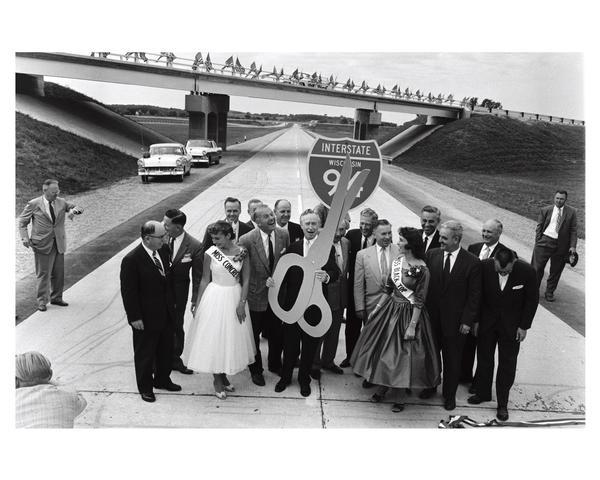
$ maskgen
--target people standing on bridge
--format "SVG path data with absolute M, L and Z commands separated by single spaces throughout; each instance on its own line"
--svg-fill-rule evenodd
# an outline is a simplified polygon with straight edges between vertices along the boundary
M 185 366 L 181 359 L 185 340 L 184 327 L 184 317 L 189 295 L 190 279 L 190 270 L 192 275 L 192 284 L 191 307 L 192 314 L 195 312 L 199 287 L 203 269 L 203 248 L 200 242 L 183 229 L 187 220 L 185 213 L 177 209 L 170 209 L 165 212 L 163 223 L 169 236 L 169 242 L 162 247 L 168 255 L 170 260 L 176 305 L 174 327 L 174 345 L 172 369 L 184 374 L 190 374 L 194 372 Z
M 234 234 L 235 243 L 237 242 L 242 235 L 252 230 L 247 224 L 239 221 L 239 217 L 241 213 L 241 203 L 239 199 L 232 197 L 227 197 L 224 201 L 225 218 L 224 220 L 231 224 Z M 211 246 L 213 245 L 211 236 L 206 229 L 203 241 L 203 248 L 204 252 Z
M 289 239 L 290 243 L 292 243 L 303 238 L 303 233 L 300 225 L 294 222 L 290 221 L 291 215 L 291 202 L 286 199 L 278 199 L 274 205 L 274 211 L 278 227 L 288 231 Z
M 246 224 L 247 226 L 253 228 L 251 229 L 257 228 L 257 225 L 253 217 L 255 209 L 260 205 L 264 204 L 263 203 L 260 199 L 254 198 L 253 198 L 248 201 L 247 212 L 250 218 L 250 219 Z
M 311 393 L 310 383 L 312 378 L 310 374 L 318 345 L 319 339 L 308 334 L 296 322 L 292 324 L 284 323 L 283 328 L 284 341 L 283 354 L 283 364 L 281 378 L 275 387 L 275 392 L 283 392 L 292 381 L 294 365 L 300 355 L 300 363 L 298 373 L 298 380 L 301 395 L 307 398 Z M 319 218 L 311 209 L 304 211 L 300 217 L 300 223 L 305 238 L 289 245 L 284 254 L 294 253 L 301 256 L 306 257 L 319 234 Z M 300 269 L 290 269 L 283 279 L 281 288 L 286 293 L 282 306 L 285 310 L 289 310 L 294 306 L 304 279 Z M 326 284 L 337 281 L 339 272 L 335 259 L 335 250 L 332 245 L 328 260 L 320 269 L 315 271 L 315 282 L 321 282 L 324 296 L 327 300 Z M 316 325 L 320 320 L 320 314 L 308 309 L 303 315 L 309 325 Z
M 134 358 L 137 386 L 142 399 L 148 403 L 156 400 L 153 388 L 163 389 L 169 391 L 181 391 L 181 386 L 172 382 L 170 378 L 174 344 L 175 298 L 168 253 L 161 248 L 166 240 L 168 234 L 163 224 L 156 221 L 147 221 L 141 228 L 141 243 L 126 255 L 121 262 L 120 278 L 121 294 L 128 322 L 132 328 L 134 352 Z
M 379 297 L 375 306 L 362 330 L 351 360 L 354 371 L 378 386 L 377 391 L 371 396 L 371 402 L 380 403 L 390 388 L 399 396 L 392 407 L 393 413 L 404 410 L 404 393 L 406 389 L 417 388 L 435 388 L 440 382 L 440 367 L 437 347 L 425 302 L 428 290 L 430 274 L 425 262 L 425 252 L 421 234 L 417 229 L 410 227 L 403 227 L 398 230 L 399 235 L 398 244 L 399 255 L 393 259 L 383 292 Z
M 474 385 L 474 395 L 468 398 L 468 404 L 478 404 L 491 400 L 492 384 L 494 373 L 494 359 L 496 348 L 498 348 L 498 365 L 496 377 L 497 418 L 503 421 L 508 420 L 509 416 L 507 407 L 510 390 L 514 382 L 520 345 L 525 339 L 538 307 L 539 293 L 535 269 L 525 262 L 518 259 L 514 251 L 502 246 L 496 250 L 494 257 L 482 261 L 482 296 L 481 315 L 474 327 L 477 338 L 477 367 Z
M 375 243 L 375 238 L 373 234 L 373 229 L 378 220 L 378 216 L 376 212 L 368 207 L 360 211 L 359 228 L 349 230 L 345 237 L 350 241 L 349 260 L 348 297 L 348 301 L 346 313 L 345 340 L 346 358 L 340 363 L 340 367 L 345 368 L 350 367 L 350 358 L 362 327 L 362 319 L 357 316 L 355 311 L 354 290 L 354 275 L 356 256 L 359 250 L 369 247 Z
M 267 205 L 259 205 L 253 213 L 258 227 L 239 238 L 239 244 L 248 252 L 251 274 L 248 296 L 248 301 L 256 349 L 256 355 L 253 363 L 249 365 L 252 381 L 259 386 L 265 385 L 260 347 L 260 333 L 268 340 L 268 351 L 267 360 L 268 370 L 277 375 L 281 375 L 282 366 L 283 332 L 282 321 L 272 312 L 268 299 L 268 291 L 272 284 L 272 276 L 283 252 L 290 244 L 288 231 L 278 227 L 273 212 Z
M 441 220 L 441 213 L 440 209 L 434 206 L 427 205 L 422 208 L 420 217 L 421 227 L 422 227 L 420 231 L 425 247 L 425 252 L 431 249 L 438 248 L 440 247 L 438 226 Z
M 353 280 L 354 304 L 356 315 L 364 326 L 374 310 L 379 299 L 384 292 L 391 269 L 392 262 L 399 254 L 399 246 L 392 243 L 392 227 L 389 221 L 384 219 L 379 219 L 373 230 L 373 235 L 375 239 L 375 244 L 358 251 L 356 256 Z M 369 388 L 373 386 L 372 371 L 355 367 L 352 359 L 356 359 L 356 349 L 354 345 L 353 352 L 350 362 L 356 374 L 363 376 L 363 388 Z
M 211 236 L 213 245 L 205 252 L 204 259 L 203 273 L 198 295 L 199 303 L 192 323 L 189 329 L 184 350 L 184 361 L 194 370 L 213 374 L 213 383 L 216 396 L 220 399 L 225 399 L 228 391 L 233 393 L 234 389 L 226 375 L 233 375 L 245 369 L 254 361 L 256 352 L 251 322 L 249 316 L 247 300 L 251 272 L 248 257 L 241 261 L 235 259 L 240 253 L 240 248 L 234 241 L 234 234 L 230 223 L 220 220 L 208 226 L 207 231 Z
M 504 247 L 499 241 L 501 235 L 503 230 L 503 225 L 499 220 L 491 219 L 483 223 L 482 228 L 482 238 L 483 242 L 479 242 L 469 245 L 468 251 L 483 261 L 494 256 L 495 252 Z M 466 336 L 461 365 L 461 370 L 459 383 L 472 384 L 473 380 L 473 370 L 476 351 L 477 339 L 472 330 Z M 469 388 L 469 393 L 473 393 L 474 385 Z
M 30 200 L 24 208 L 18 219 L 21 241 L 26 248 L 32 248 L 34 254 L 37 283 L 37 302 L 39 311 L 46 311 L 48 302 L 53 305 L 65 307 L 69 304 L 63 300 L 64 276 L 64 254 L 66 250 L 65 217 L 73 220 L 74 216 L 82 213 L 83 209 L 58 196 L 60 192 L 58 180 L 52 179 L 46 179 L 42 185 L 43 196 Z M 28 226 L 31 222 L 31 234 L 29 234 Z
M 545 299 L 549 302 L 555 301 L 554 293 L 556 289 L 565 265 L 569 261 L 568 256 L 576 254 L 577 238 L 577 210 L 566 204 L 568 195 L 566 190 L 557 190 L 554 197 L 554 205 L 541 208 L 536 229 L 535 243 L 531 263 L 537 273 L 538 288 L 541 284 L 546 265 L 550 259 L 550 269 L 545 292 Z
M 456 406 L 455 396 L 459 381 L 462 352 L 466 336 L 472 328 L 479 312 L 481 296 L 481 265 L 478 258 L 461 247 L 463 228 L 458 221 L 446 221 L 440 227 L 440 248 L 431 250 L 426 253 L 426 263 L 431 275 L 426 305 L 432 324 L 438 347 L 441 347 L 443 362 L 443 379 L 442 392 L 444 399 L 445 410 L 454 410 Z M 436 388 L 428 388 L 420 392 L 420 398 L 430 398 L 435 392 Z

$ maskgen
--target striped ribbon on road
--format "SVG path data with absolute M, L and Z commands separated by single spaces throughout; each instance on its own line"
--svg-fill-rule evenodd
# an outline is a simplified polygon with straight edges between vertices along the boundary
M 437 427 L 442 429 L 451 428 L 465 428 L 465 426 L 474 427 L 533 427 L 560 426 L 585 425 L 585 418 L 566 418 L 523 421 L 501 421 L 494 419 L 484 422 L 477 422 L 467 416 L 462 416 L 457 415 L 453 416 L 449 416 L 447 421 L 441 420 Z

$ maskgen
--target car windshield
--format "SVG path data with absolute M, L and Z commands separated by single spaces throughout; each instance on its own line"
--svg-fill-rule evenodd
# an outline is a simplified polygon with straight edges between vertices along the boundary
M 211 148 L 212 144 L 210 140 L 191 140 L 189 141 L 188 142 L 188 147 L 206 147 Z
M 183 148 L 178 146 L 154 146 L 150 148 L 150 155 L 183 155 Z

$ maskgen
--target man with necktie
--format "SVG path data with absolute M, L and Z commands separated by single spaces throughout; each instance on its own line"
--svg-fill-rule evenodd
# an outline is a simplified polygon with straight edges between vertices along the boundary
M 231 224 L 234 232 L 235 242 L 237 242 L 241 236 L 251 231 L 253 227 L 250 227 L 246 224 L 238 220 L 241 213 L 241 203 L 239 199 L 231 197 L 227 197 L 224 202 L 225 216 L 225 221 Z M 211 235 L 206 230 L 203 240 L 203 254 L 209 247 L 213 246 Z
M 276 218 L 278 228 L 279 227 L 287 230 L 290 238 L 290 243 L 292 243 L 303 238 L 303 233 L 299 224 L 290 221 L 291 215 L 291 202 L 285 199 L 278 199 L 274 205 L 274 211 Z
M 481 296 L 481 267 L 479 259 L 461 247 L 463 228 L 459 222 L 447 221 L 440 227 L 440 248 L 426 251 L 426 262 L 431 274 L 426 304 L 434 334 L 441 349 L 443 361 L 443 392 L 445 410 L 453 410 L 456 406 L 455 398 L 459 379 L 462 354 L 465 338 L 477 318 Z M 436 388 L 423 390 L 419 398 L 429 398 L 435 393 Z
M 557 190 L 554 197 L 554 205 L 542 208 L 539 215 L 536 230 L 535 244 L 531 262 L 537 273 L 538 288 L 541 284 L 546 264 L 550 259 L 550 269 L 545 294 L 545 298 L 549 303 L 555 300 L 554 294 L 569 254 L 576 252 L 577 240 L 577 211 L 566 204 L 567 190 Z
M 21 239 L 24 246 L 33 250 L 35 261 L 35 270 L 37 278 L 37 299 L 39 311 L 46 311 L 48 300 L 53 305 L 65 307 L 69 304 L 63 300 L 64 276 L 64 254 L 66 250 L 65 216 L 72 220 L 74 216 L 82 213 L 83 209 L 75 206 L 59 196 L 60 191 L 58 181 L 53 179 L 49 179 L 43 182 L 43 195 L 29 201 L 20 215 L 18 220 Z M 27 228 L 30 222 L 32 226 L 30 235 Z
M 441 220 L 441 211 L 435 206 L 426 205 L 422 208 L 420 220 L 422 228 L 420 232 L 422 236 L 425 249 L 426 252 L 431 249 L 438 248 L 440 247 L 438 226 Z
M 469 245 L 468 251 L 483 261 L 494 256 L 495 252 L 504 247 L 499 241 L 501 235 L 503 230 L 503 225 L 499 220 L 493 219 L 485 221 L 482 227 L 482 238 L 483 242 L 479 242 Z M 476 351 L 477 340 L 472 330 L 466 336 L 463 351 L 461 366 L 460 383 L 471 383 L 473 380 L 473 369 Z M 473 386 L 469 390 L 472 394 Z

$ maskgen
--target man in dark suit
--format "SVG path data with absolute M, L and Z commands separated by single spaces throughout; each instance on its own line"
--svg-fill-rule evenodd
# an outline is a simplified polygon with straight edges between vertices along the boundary
M 443 387 L 444 407 L 448 410 L 452 410 L 456 407 L 455 396 L 460 374 L 460 367 L 465 336 L 470 331 L 478 313 L 481 295 L 481 266 L 478 258 L 460 247 L 463 229 L 461 223 L 454 221 L 447 221 L 440 227 L 440 248 L 427 251 L 426 262 L 431 274 L 426 303 L 433 329 L 442 352 L 443 362 Z M 421 398 L 428 398 L 435 392 L 435 388 L 423 390 L 420 395 Z
M 58 196 L 60 192 L 57 180 L 49 179 L 44 182 L 42 187 L 43 195 L 29 201 L 19 217 L 19 227 L 22 243 L 27 248 L 31 247 L 34 253 L 35 269 L 37 280 L 37 294 L 38 310 L 46 312 L 48 300 L 51 304 L 63 307 L 69 306 L 63 299 L 64 275 L 64 254 L 66 250 L 65 216 L 72 220 L 74 215 L 82 213 L 82 209 Z M 29 223 L 31 223 L 31 236 L 28 231 Z
M 322 368 L 333 373 L 340 374 L 344 373 L 343 369 L 338 366 L 334 363 L 338 345 L 340 328 L 342 322 L 343 312 L 347 305 L 348 299 L 348 284 L 349 246 L 350 242 L 345 236 L 349 224 L 347 220 L 343 219 L 340 224 L 334 237 L 333 242 L 336 263 L 340 272 L 339 278 L 335 281 L 328 283 L 326 287 L 327 295 L 327 301 L 331 309 L 332 315 L 332 323 L 330 328 L 319 343 L 315 357 L 312 375 L 314 379 L 315 371 L 319 371 Z
M 378 220 L 378 216 L 376 212 L 368 207 L 360 211 L 359 228 L 349 230 L 345 236 L 350 242 L 348 273 L 348 300 L 346 312 L 345 338 L 346 358 L 340 363 L 340 367 L 345 368 L 350 367 L 349 360 L 359 337 L 362 326 L 362 318 L 356 315 L 354 297 L 354 275 L 356 256 L 359 251 L 375 244 L 375 239 L 373 232 L 375 226 Z
M 142 243 L 128 253 L 122 260 L 120 275 L 121 294 L 128 322 L 132 326 L 136 378 L 138 390 L 145 402 L 155 402 L 153 387 L 170 391 L 181 391 L 181 386 L 174 384 L 170 378 L 173 349 L 173 324 L 175 316 L 175 300 L 170 272 L 168 255 L 161 248 L 167 234 L 162 222 L 148 221 L 141 228 Z
M 231 197 L 227 197 L 224 202 L 225 216 L 225 221 L 231 224 L 234 232 L 235 242 L 237 242 L 241 236 L 251 231 L 253 227 L 250 227 L 246 224 L 238 220 L 241 212 L 241 203 L 239 199 Z M 206 230 L 203 241 L 203 252 L 205 252 L 209 247 L 213 245 L 211 237 Z
M 566 204 L 567 198 L 567 190 L 558 190 L 554 197 L 554 205 L 542 208 L 539 215 L 536 230 L 535 246 L 533 252 L 531 263 L 537 273 L 538 289 L 542 281 L 546 264 L 550 259 L 550 270 L 545 293 L 545 299 L 550 302 L 555 301 L 554 292 L 558 283 L 569 254 L 576 252 L 577 240 L 577 211 Z
M 441 211 L 435 206 L 426 205 L 422 208 L 420 220 L 422 228 L 421 228 L 420 232 L 422 236 L 425 249 L 426 252 L 431 249 L 438 248 L 440 247 L 438 226 L 441 220 Z
M 494 358 L 496 347 L 498 347 L 498 366 L 496 378 L 497 417 L 503 421 L 508 419 L 507 405 L 510 391 L 514 381 L 520 344 L 526 337 L 527 331 L 530 327 L 538 306 L 539 294 L 535 269 L 528 264 L 517 259 L 516 253 L 505 247 L 498 249 L 493 258 L 482 261 L 482 302 L 480 321 L 473 326 L 478 339 L 477 352 L 478 361 L 475 382 L 475 394 L 468 399 L 469 404 L 477 404 L 491 400 L 492 383 L 494 371 Z
M 503 225 L 499 220 L 493 219 L 485 221 L 482 227 L 482 238 L 483 242 L 479 242 L 472 244 L 468 247 L 468 251 L 479 258 L 482 261 L 493 257 L 497 250 L 504 247 L 499 241 L 501 235 L 503 230 Z M 471 383 L 473 380 L 473 368 L 476 352 L 477 340 L 472 329 L 467 335 L 463 351 L 461 366 L 460 383 Z M 468 391 L 473 394 L 473 385 Z
M 303 233 L 299 224 L 290 221 L 291 215 L 291 202 L 285 199 L 278 199 L 274 205 L 274 211 L 276 218 L 278 228 L 279 227 L 287 230 L 289 235 L 290 243 L 293 243 L 303 238 Z
M 296 323 L 290 324 L 284 323 L 283 328 L 284 336 L 283 359 L 283 366 L 280 380 L 275 387 L 275 392 L 283 392 L 291 382 L 294 366 L 300 354 L 300 363 L 298 375 L 301 396 L 310 396 L 311 391 L 310 384 L 311 380 L 310 373 L 313 360 L 320 340 L 308 334 Z M 306 210 L 300 217 L 300 224 L 304 233 L 304 239 L 291 244 L 284 253 L 295 253 L 302 256 L 306 256 L 317 237 L 320 226 L 319 216 L 311 210 Z M 299 293 L 303 278 L 302 269 L 291 267 L 283 279 L 281 288 L 286 292 L 283 308 L 289 311 L 293 306 Z M 327 298 L 326 285 L 337 280 L 339 275 L 339 271 L 336 264 L 335 251 L 332 245 L 327 263 L 319 270 L 314 273 L 316 281 L 321 282 L 325 298 Z M 320 314 L 308 309 L 303 316 L 310 325 L 316 325 L 320 318 Z
M 275 215 L 268 205 L 261 205 L 256 208 L 254 214 L 258 227 L 239 238 L 239 245 L 243 247 L 248 251 L 251 273 L 247 299 L 249 307 L 256 349 L 255 361 L 249 367 L 253 383 L 259 386 L 265 386 L 259 335 L 267 331 L 268 347 L 268 369 L 277 375 L 281 374 L 282 365 L 283 335 L 282 321 L 272 311 L 268 302 L 268 284 L 272 277 L 275 268 L 283 252 L 289 245 L 288 232 L 276 226 Z
M 184 374 L 193 374 L 192 370 L 186 367 L 181 359 L 184 346 L 184 316 L 189 295 L 190 279 L 190 269 L 192 274 L 192 286 L 191 305 L 192 315 L 195 311 L 200 281 L 202 277 L 203 261 L 203 250 L 200 242 L 184 230 L 187 217 L 180 209 L 170 209 L 164 214 L 163 223 L 169 236 L 169 243 L 162 246 L 167 254 L 171 263 L 171 276 L 173 281 L 176 309 L 174 325 L 174 346 L 172 368 Z
M 257 228 L 257 224 L 255 221 L 254 216 L 254 212 L 258 206 L 263 204 L 263 202 L 259 199 L 255 198 L 248 200 L 248 207 L 247 212 L 250 218 L 250 220 L 245 224 L 252 229 Z

